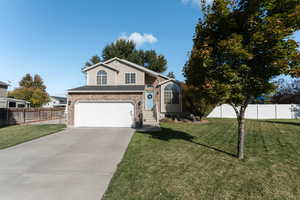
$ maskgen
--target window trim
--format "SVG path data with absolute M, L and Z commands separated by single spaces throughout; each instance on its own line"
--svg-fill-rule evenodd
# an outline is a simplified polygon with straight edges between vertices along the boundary
M 166 85 L 163 90 L 164 92 L 164 104 L 167 105 L 179 105 L 180 103 L 180 93 L 181 89 L 180 88 L 177 84 L 173 83 L 170 83 Z M 169 90 L 171 89 L 165 89 L 170 85 L 175 85 L 177 89 L 177 91 L 171 90 L 173 89 Z M 170 95 L 170 98 L 171 102 L 168 102 L 166 101 L 167 97 L 166 99 L 166 94 Z M 173 98 L 176 97 L 176 101 L 173 101 Z
M 126 85 L 135 85 L 137 82 L 137 73 L 135 72 L 125 72 L 124 75 L 124 81 Z M 135 74 L 135 82 L 133 83 L 129 82 L 131 83 L 126 83 L 126 74 Z
M 99 86 L 103 85 L 107 85 L 108 79 L 108 73 L 104 70 L 102 69 L 97 72 L 97 76 L 95 77 L 97 77 L 96 81 L 97 85 L 101 85 Z M 101 78 L 105 77 L 106 77 L 106 83 L 103 84 L 103 82 L 102 84 L 103 80 Z M 103 75 L 98 74 L 101 72 L 105 72 L 105 75 L 101 74 Z M 98 79 L 99 77 L 100 79 L 100 81 L 98 81 Z

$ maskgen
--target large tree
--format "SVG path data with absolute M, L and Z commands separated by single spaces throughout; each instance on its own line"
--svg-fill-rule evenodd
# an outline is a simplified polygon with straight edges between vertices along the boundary
M 161 54 L 157 54 L 156 51 L 152 50 L 140 50 L 136 49 L 136 44 L 132 41 L 124 40 L 120 39 L 108 45 L 103 49 L 101 57 L 97 55 L 93 56 L 88 62 L 86 62 L 85 66 L 90 66 L 99 62 L 108 60 L 112 58 L 116 57 L 130 61 L 143 66 L 154 71 L 158 72 L 162 72 L 166 71 L 167 67 L 167 62 L 166 58 L 162 55 Z
M 267 94 L 275 88 L 274 84 L 270 80 L 276 76 L 285 73 L 291 73 L 294 75 L 299 75 L 300 63 L 300 59 L 297 42 L 292 37 L 293 33 L 300 29 L 300 0 L 214 0 L 212 6 L 205 6 L 205 0 L 202 0 L 203 15 L 196 27 L 196 32 L 193 40 L 194 44 L 190 56 L 189 60 L 184 68 L 184 72 L 188 84 L 206 90 L 210 90 L 220 102 L 228 103 L 233 107 L 237 115 L 238 129 L 238 140 L 237 155 L 239 159 L 244 159 L 245 127 L 245 112 L 250 100 L 263 94 Z
M 46 87 L 44 84 L 43 80 L 40 75 L 36 74 L 33 79 L 30 74 L 26 74 L 19 83 L 20 87 L 15 89 L 9 93 L 9 96 L 19 99 L 22 99 L 30 102 L 32 107 L 39 107 L 48 102 L 49 100 L 49 96 L 47 92 L 46 91 Z

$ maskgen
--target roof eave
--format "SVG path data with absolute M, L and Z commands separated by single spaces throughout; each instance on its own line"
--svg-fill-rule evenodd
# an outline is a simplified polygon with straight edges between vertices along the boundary
M 68 92 L 67 90 L 68 94 L 73 93 L 143 93 L 143 90 L 68 90 Z

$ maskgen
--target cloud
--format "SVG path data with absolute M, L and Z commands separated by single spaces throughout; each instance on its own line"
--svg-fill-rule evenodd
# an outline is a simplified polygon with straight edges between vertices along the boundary
M 184 4 L 190 4 L 200 6 L 200 0 L 182 0 L 180 1 Z M 214 0 L 206 0 L 207 4 L 212 4 Z
M 118 38 L 121 39 L 133 41 L 137 46 L 140 46 L 146 43 L 148 43 L 152 44 L 157 42 L 158 41 L 156 37 L 154 35 L 145 33 L 143 34 L 136 32 L 133 33 L 129 35 L 126 34 L 128 33 L 122 33 L 120 37 Z

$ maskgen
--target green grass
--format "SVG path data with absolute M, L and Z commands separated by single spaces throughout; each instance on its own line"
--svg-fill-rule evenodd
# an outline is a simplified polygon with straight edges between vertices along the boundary
M 44 136 L 57 132 L 65 128 L 65 125 L 59 124 L 55 125 L 23 125 L 9 126 L 1 128 L 0 129 L 0 149 L 3 149 L 18 144 L 38 138 Z
M 247 120 L 246 127 L 247 131 L 246 140 L 246 159 L 241 161 L 234 157 L 236 153 L 236 121 L 229 119 L 213 119 L 207 124 L 162 123 L 163 131 L 158 133 L 135 133 L 125 155 L 114 176 L 104 197 L 105 200 L 156 200 L 174 199 L 191 200 L 223 200 L 234 199 L 269 200 L 300 199 L 300 120 L 277 120 L 263 121 Z

